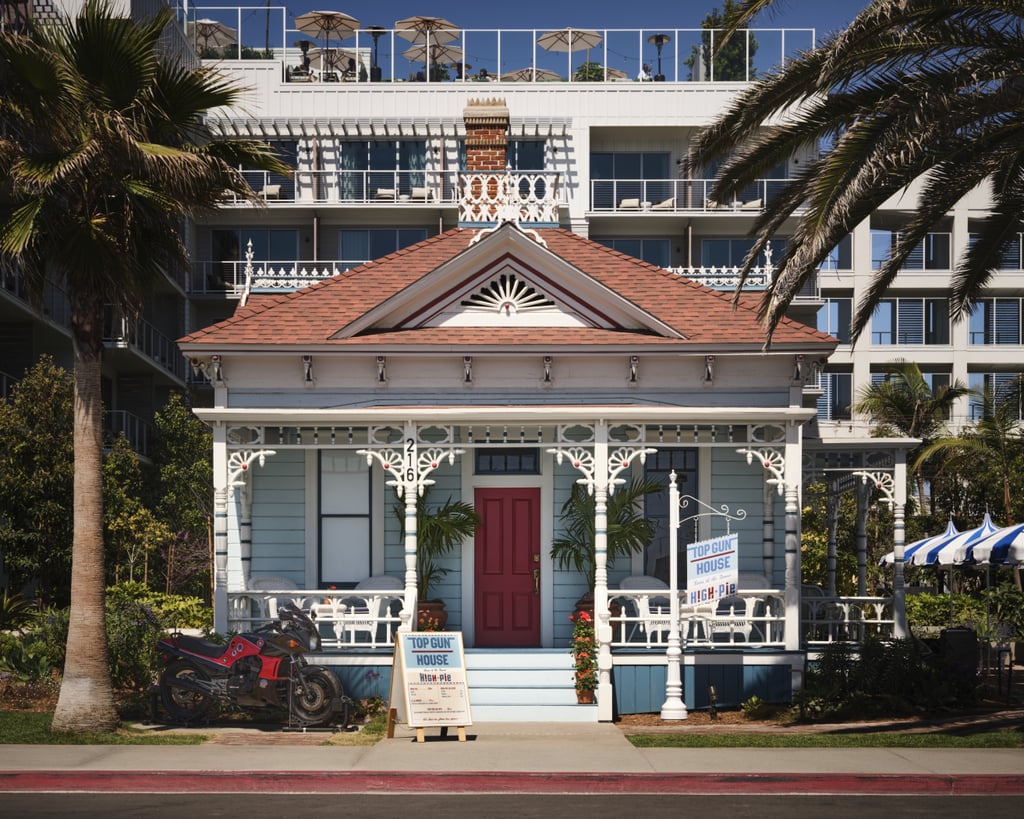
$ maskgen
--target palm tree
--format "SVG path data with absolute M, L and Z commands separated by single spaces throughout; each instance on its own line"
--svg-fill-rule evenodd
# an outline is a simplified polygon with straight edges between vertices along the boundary
M 959 435 L 942 437 L 921 448 L 914 467 L 935 455 L 942 455 L 946 457 L 945 469 L 953 469 L 966 462 L 978 461 L 994 469 L 1000 480 L 1007 526 L 1014 524 L 1011 484 L 1015 470 L 1015 462 L 1024 446 L 1024 438 L 1020 426 L 1021 399 L 1024 394 L 1024 380 L 1019 376 L 1012 385 L 995 390 L 986 388 L 982 393 L 982 417 L 971 426 L 964 429 Z
M 795 224 L 760 308 L 768 338 L 807 278 L 847 234 L 885 201 L 915 180 L 923 180 L 917 209 L 855 311 L 851 338 L 855 343 L 906 259 L 958 200 L 985 181 L 990 184 L 993 205 L 988 215 L 977 219 L 976 239 L 956 264 L 951 288 L 950 317 L 963 318 L 999 265 L 1001 250 L 1018 231 L 1024 200 L 1024 131 L 1021 127 L 1024 93 L 1024 6 L 1002 0 L 872 0 L 844 31 L 827 36 L 822 44 L 768 74 L 735 99 L 728 109 L 691 144 L 686 161 L 690 173 L 722 163 L 712 197 L 724 202 L 806 145 L 825 147 L 767 206 L 754 225 L 754 241 L 741 271 L 744 278 L 778 230 L 791 219 Z M 771 0 L 746 0 L 725 23 L 734 31 L 771 4 Z
M 31 293 L 39 294 L 48 283 L 63 289 L 69 302 L 74 372 L 74 531 L 72 551 L 71 614 L 66 664 L 53 722 L 54 730 L 103 731 L 116 725 L 105 632 L 101 461 L 102 453 L 101 360 L 107 304 L 116 316 L 133 317 L 138 311 L 148 284 L 188 261 L 180 230 L 186 217 L 215 207 L 226 191 L 256 201 L 238 168 L 242 165 L 287 173 L 264 144 L 248 141 L 212 141 L 202 118 L 208 109 L 235 104 L 241 91 L 208 71 L 161 63 L 158 39 L 173 16 L 168 8 L 143 25 L 121 18 L 102 0 L 89 0 L 76 19 L 30 25 L 26 33 L 0 32 L 0 177 L 6 181 L 0 206 L 0 263 L 17 274 Z
M 911 438 L 921 439 L 922 443 L 910 453 L 917 484 L 919 507 L 923 515 L 925 507 L 925 485 L 924 462 L 916 460 L 915 454 L 945 431 L 945 424 L 956 401 L 971 391 L 958 380 L 933 392 L 916 362 L 898 360 L 887 366 L 886 381 L 865 386 L 855 407 L 857 412 L 869 415 L 878 426 L 877 432 L 884 435 L 895 434 Z

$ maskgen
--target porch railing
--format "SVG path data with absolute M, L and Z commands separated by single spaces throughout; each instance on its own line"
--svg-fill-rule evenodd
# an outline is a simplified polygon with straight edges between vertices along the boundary
M 394 635 L 398 628 L 403 598 L 400 594 L 329 589 L 325 590 L 255 590 L 228 593 L 228 630 L 234 632 L 248 631 L 277 619 L 278 607 L 286 602 L 292 602 L 310 613 L 319 626 L 322 648 L 331 650 L 354 649 L 388 649 L 394 646 Z
M 892 599 L 881 597 L 811 597 L 803 595 L 801 617 L 803 642 L 808 648 L 836 642 L 861 642 L 870 637 L 892 637 L 894 632 L 894 616 Z
M 719 647 L 728 645 L 784 646 L 784 593 L 778 590 L 744 590 L 731 597 L 703 605 L 684 605 L 685 594 L 680 592 L 680 637 L 684 647 Z M 666 645 L 671 623 L 669 594 L 664 590 L 632 590 L 626 591 L 613 590 L 609 592 L 613 631 L 612 647 L 616 649 L 646 649 Z

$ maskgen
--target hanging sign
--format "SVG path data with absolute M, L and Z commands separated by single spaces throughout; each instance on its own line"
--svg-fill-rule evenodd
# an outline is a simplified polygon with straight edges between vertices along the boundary
M 687 545 L 687 575 L 686 604 L 691 605 L 713 602 L 736 593 L 738 582 L 738 534 L 728 534 Z
M 433 726 L 467 726 L 472 724 L 466 669 L 461 632 L 398 632 L 396 639 L 390 698 L 396 721 L 418 729 Z

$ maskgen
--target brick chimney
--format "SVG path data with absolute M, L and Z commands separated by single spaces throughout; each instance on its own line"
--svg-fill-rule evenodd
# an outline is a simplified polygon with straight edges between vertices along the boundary
M 474 101 L 470 102 L 464 110 L 464 120 L 466 132 L 465 151 L 466 172 L 505 172 L 507 164 L 508 136 L 510 118 L 507 104 L 502 100 L 495 98 Z

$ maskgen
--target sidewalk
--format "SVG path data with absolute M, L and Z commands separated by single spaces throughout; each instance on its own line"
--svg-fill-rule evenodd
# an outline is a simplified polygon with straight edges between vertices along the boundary
M 306 737 L 326 738 L 324 734 L 290 734 L 304 744 L 241 745 L 208 743 L 196 746 L 0 746 L 0 791 L 156 791 L 170 789 L 205 792 L 262 791 L 272 792 L 426 792 L 442 789 L 448 792 L 787 793 L 1024 794 L 1024 750 L 866 749 L 643 749 L 632 746 L 619 726 L 608 724 L 482 723 L 467 728 L 467 742 L 439 737 L 439 729 L 428 729 L 426 742 L 416 744 L 414 731 L 399 726 L 395 736 L 368 747 L 306 745 Z M 261 772 L 258 777 L 239 776 L 243 772 Z

